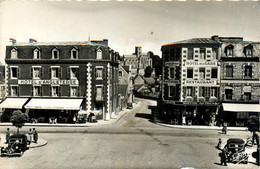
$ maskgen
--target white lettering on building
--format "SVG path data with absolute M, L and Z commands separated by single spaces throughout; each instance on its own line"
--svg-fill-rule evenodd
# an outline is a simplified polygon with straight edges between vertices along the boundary
M 79 84 L 78 80 L 18 80 L 18 84 L 23 85 L 33 84 L 34 85 L 77 85 Z

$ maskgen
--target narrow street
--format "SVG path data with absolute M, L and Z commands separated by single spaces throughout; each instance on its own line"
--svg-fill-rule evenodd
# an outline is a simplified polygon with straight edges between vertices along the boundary
M 9 158 L 5 157 L 0 158 L 0 168 L 7 169 L 33 169 L 37 168 L 42 169 L 57 169 L 64 168 L 68 169 L 75 168 L 129 168 L 133 169 L 138 168 L 183 168 L 187 167 L 198 168 L 224 168 L 219 163 L 218 151 L 215 147 L 219 138 L 225 139 L 233 137 L 247 138 L 245 137 L 251 133 L 247 132 L 231 131 L 226 135 L 222 135 L 218 131 L 202 130 L 195 130 L 179 129 L 164 127 L 158 125 L 150 122 L 151 113 L 147 106 L 154 104 L 154 101 L 146 100 L 139 100 L 139 103 L 130 111 L 114 124 L 105 126 L 95 127 L 57 128 L 52 128 L 40 129 L 39 136 L 48 141 L 47 145 L 43 147 L 28 150 L 22 157 Z M 259 168 L 250 162 L 248 165 L 242 164 L 236 165 L 231 163 L 227 168 Z M 26 127 L 21 130 L 26 131 Z

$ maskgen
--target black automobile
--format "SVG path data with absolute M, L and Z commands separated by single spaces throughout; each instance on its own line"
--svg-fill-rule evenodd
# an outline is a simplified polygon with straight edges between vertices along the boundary
M 22 155 L 25 151 L 29 149 L 28 146 L 31 143 L 29 142 L 31 141 L 27 140 L 27 136 L 23 134 L 17 134 L 10 136 L 10 137 L 8 141 L 8 146 L 6 147 L 2 147 L 1 150 L 1 156 L 22 156 Z
M 131 103 L 127 103 L 127 109 L 132 109 L 133 108 L 133 104 Z
M 240 162 L 247 163 L 248 163 L 248 159 L 249 155 L 245 152 L 245 141 L 243 139 L 237 138 L 231 138 L 227 140 L 227 143 L 224 148 L 228 149 L 227 150 L 227 155 L 226 153 L 229 162 L 238 163 L 242 163 Z

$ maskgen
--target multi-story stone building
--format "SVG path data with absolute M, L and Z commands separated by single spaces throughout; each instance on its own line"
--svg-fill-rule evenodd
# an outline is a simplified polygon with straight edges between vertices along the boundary
M 135 49 L 135 53 L 134 53 L 131 55 L 124 55 L 123 57 L 123 61 L 121 63 L 122 66 L 130 66 L 131 68 L 131 72 L 132 76 L 134 76 L 138 75 L 143 76 L 145 72 L 146 67 L 151 66 L 152 69 L 152 60 L 149 55 L 149 51 L 148 53 L 142 53 L 142 47 L 138 46 L 136 46 Z
M 119 54 L 108 47 L 108 40 L 103 41 L 79 42 L 51 42 L 41 43 L 34 41 L 29 41 L 32 43 L 14 43 L 6 47 L 6 79 L 7 85 L 6 89 L 7 97 L 1 104 L 0 107 L 6 109 L 4 113 L 6 121 L 10 116 L 13 109 L 20 109 L 25 112 L 29 113 L 30 117 L 38 118 L 38 121 L 47 122 L 50 117 L 56 117 L 58 122 L 72 122 L 79 115 L 88 114 L 92 112 L 96 113 L 98 119 L 109 120 L 112 115 L 119 109 L 118 100 L 118 60 Z
M 260 61 L 260 42 L 244 41 L 242 37 L 216 37 L 221 43 L 221 71 L 221 92 L 222 104 L 224 109 L 223 116 L 224 120 L 228 121 L 230 125 L 242 126 L 246 125 L 247 118 L 252 115 L 257 115 L 257 112 L 260 112 Z
M 163 64 L 162 87 L 162 101 L 163 117 L 166 120 L 171 120 L 181 125 L 182 118 L 186 120 L 186 124 L 214 124 L 218 110 L 218 103 L 220 96 L 220 64 L 219 60 L 220 52 L 219 42 L 213 38 L 196 38 L 173 43 L 163 45 L 161 49 L 162 53 Z

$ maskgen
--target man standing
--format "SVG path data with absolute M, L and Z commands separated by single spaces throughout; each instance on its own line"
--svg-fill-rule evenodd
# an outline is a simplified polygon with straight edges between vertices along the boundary
M 34 142 L 37 144 L 38 138 L 38 134 L 35 128 L 33 128 L 33 132 L 32 130 Z
M 222 152 L 221 151 L 220 156 L 221 160 L 220 158 L 221 165 L 223 165 L 227 166 L 226 160 L 227 162 L 227 156 L 226 147 L 223 147 L 225 148 L 221 150 Z
M 10 137 L 10 132 L 9 128 L 7 128 L 6 135 L 6 144 L 7 144 Z

